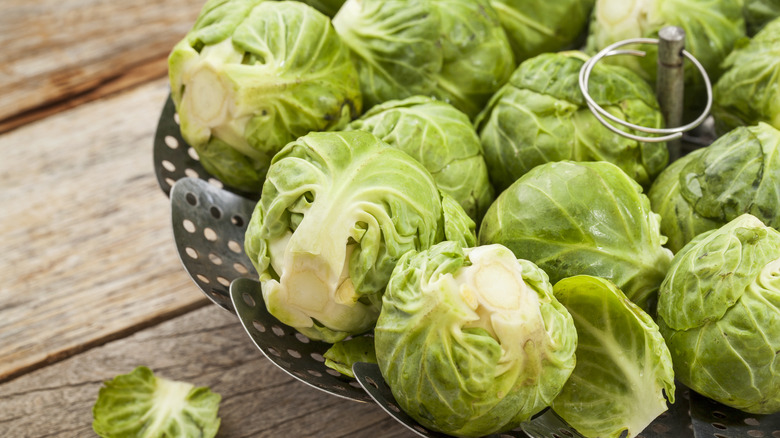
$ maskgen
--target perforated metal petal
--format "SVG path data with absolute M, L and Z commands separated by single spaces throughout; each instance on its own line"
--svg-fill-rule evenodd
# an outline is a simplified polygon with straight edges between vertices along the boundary
M 753 415 L 718 403 L 691 390 L 691 414 L 694 431 L 696 438 L 780 438 L 780 414 L 766 415 Z
M 255 202 L 216 187 L 201 179 L 186 177 L 175 182 L 170 194 L 173 234 L 182 264 L 187 272 L 208 298 L 224 309 L 234 312 L 229 292 L 230 283 L 237 278 L 257 278 L 258 274 L 243 249 L 244 235 L 255 205 Z
M 268 312 L 263 301 L 259 282 L 248 279 L 238 279 L 229 287 L 235 309 L 243 327 L 259 350 L 273 363 L 293 377 L 306 384 L 333 395 L 362 402 L 370 402 L 371 399 L 356 380 L 342 374 L 326 366 L 324 354 L 332 344 L 312 340 L 279 321 Z

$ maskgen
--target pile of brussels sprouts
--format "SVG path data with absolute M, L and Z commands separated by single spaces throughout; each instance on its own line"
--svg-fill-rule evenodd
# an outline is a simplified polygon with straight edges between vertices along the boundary
M 757 415 L 780 412 L 780 140 L 780 6 L 773 0 L 345 0 L 308 1 L 208 0 L 192 29 L 169 55 L 170 84 L 184 139 L 196 150 L 204 167 L 227 186 L 260 195 L 246 234 L 245 249 L 260 275 L 264 302 L 272 315 L 310 338 L 332 343 L 326 364 L 348 375 L 354 361 L 376 361 L 401 408 L 423 425 L 451 435 L 473 437 L 512 430 L 548 406 L 586 437 L 636 436 L 674 401 L 675 380 L 714 400 Z M 654 36 L 666 24 L 684 27 L 688 50 L 703 63 L 714 83 L 716 141 L 671 163 L 665 144 L 639 142 L 613 134 L 592 115 L 578 87 L 578 73 L 591 54 L 620 39 Z M 634 124 L 659 128 L 665 125 L 654 91 L 655 52 L 643 58 L 613 57 L 595 66 L 590 81 L 591 96 L 607 111 Z M 686 73 L 686 110 L 704 107 L 703 85 L 695 70 Z

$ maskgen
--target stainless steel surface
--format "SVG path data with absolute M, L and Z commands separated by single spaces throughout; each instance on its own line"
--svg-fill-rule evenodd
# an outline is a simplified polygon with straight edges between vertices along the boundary
M 707 93 L 707 104 L 699 117 L 692 122 L 682 126 L 667 128 L 651 128 L 629 123 L 609 113 L 595 102 L 589 93 L 589 79 L 593 68 L 602 58 L 621 55 L 645 56 L 646 52 L 638 50 L 618 50 L 621 46 L 636 44 L 659 44 L 658 39 L 646 38 L 635 38 L 617 42 L 607 47 L 589 59 L 580 70 L 579 81 L 580 89 L 590 109 L 596 118 L 606 127 L 612 131 L 627 138 L 642 142 L 661 142 L 681 139 L 684 133 L 693 130 L 704 122 L 708 118 L 712 103 L 712 87 L 707 72 L 698 60 L 685 50 L 682 51 L 683 56 L 694 64 L 702 76 Z M 655 135 L 653 136 L 641 136 L 630 133 L 616 127 L 606 119 L 623 126 L 641 132 Z
M 325 365 L 324 355 L 331 344 L 312 340 L 280 322 L 268 312 L 263 302 L 259 281 L 241 278 L 231 284 L 230 291 L 234 307 L 243 327 L 258 349 L 272 362 L 291 376 L 306 384 L 335 396 L 370 403 L 370 398 L 355 379 L 345 376 Z
M 675 26 L 665 26 L 659 32 L 656 90 L 656 95 L 667 127 L 673 128 L 682 125 L 683 119 L 683 100 L 685 92 L 684 81 L 684 57 L 682 53 L 685 47 L 685 32 L 682 28 Z M 674 161 L 681 156 L 681 139 L 673 139 L 666 142 L 670 157 L 670 161 Z
M 181 261 L 186 271 L 207 297 L 224 309 L 234 312 L 229 291 L 230 282 L 238 278 L 257 278 L 258 274 L 243 249 L 244 235 L 254 207 L 255 202 L 214 186 L 208 182 L 198 178 L 185 177 L 175 182 L 170 193 L 172 224 L 174 238 Z
M 691 390 L 691 416 L 695 438 L 780 438 L 780 414 L 764 415 L 749 414 L 723 405 L 696 393 Z

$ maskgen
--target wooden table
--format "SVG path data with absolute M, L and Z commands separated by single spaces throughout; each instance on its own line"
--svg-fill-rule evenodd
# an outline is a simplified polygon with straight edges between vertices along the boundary
M 172 46 L 187 32 L 203 3 L 198 0 L 128 0 L 121 2 L 94 0 L 5 0 L 0 3 L 0 139 L 0 437 L 93 437 L 91 410 L 102 382 L 144 364 L 161 376 L 209 387 L 222 396 L 220 437 L 342 437 L 399 437 L 412 435 L 374 405 L 335 398 L 296 381 L 272 365 L 255 349 L 235 316 L 209 302 L 181 268 L 172 236 L 168 198 L 158 187 L 153 171 L 152 144 L 158 118 L 168 93 L 166 57 Z

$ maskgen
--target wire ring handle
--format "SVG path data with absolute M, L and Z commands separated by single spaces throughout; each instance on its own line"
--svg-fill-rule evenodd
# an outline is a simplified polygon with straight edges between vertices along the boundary
M 596 103 L 589 94 L 588 87 L 591 72 L 597 62 L 606 57 L 621 55 L 630 55 L 644 57 L 646 52 L 638 50 L 615 50 L 620 47 L 631 44 L 658 44 L 660 40 L 651 38 L 635 38 L 617 42 L 607 47 L 586 61 L 580 71 L 579 78 L 579 86 L 588 106 L 595 116 L 602 124 L 615 133 L 639 142 L 662 142 L 680 139 L 684 133 L 697 127 L 703 123 L 709 114 L 713 99 L 711 82 L 702 64 L 688 51 L 682 49 L 682 54 L 698 68 L 704 80 L 707 93 L 707 103 L 703 112 L 696 120 L 683 126 L 671 128 L 652 128 L 636 125 L 620 119 L 609 113 Z M 638 136 L 624 131 L 607 122 L 604 117 L 614 122 L 637 131 L 653 134 L 662 135 L 653 137 L 645 136 Z

